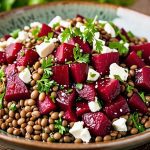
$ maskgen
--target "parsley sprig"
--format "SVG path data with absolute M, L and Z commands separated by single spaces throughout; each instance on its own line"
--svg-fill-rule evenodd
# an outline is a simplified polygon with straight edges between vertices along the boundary
M 3 81 L 5 75 L 3 70 L 1 68 L 0 71 L 0 82 L 4 82 Z
M 146 102 L 146 100 L 144 92 L 138 92 L 139 95 L 143 101 L 144 102 Z
M 128 84 L 126 88 L 126 90 L 129 94 L 134 88 L 134 87 Z
M 73 50 L 74 57 L 75 61 L 82 63 L 89 63 L 90 60 L 89 59 L 90 55 L 89 57 L 89 54 L 83 54 L 80 49 L 78 44 L 75 44 L 75 48 Z
M 145 129 L 143 125 L 139 123 L 139 115 L 136 111 L 135 113 L 133 113 L 129 119 L 131 119 L 133 121 L 134 125 L 139 131 L 140 132 L 146 131 L 145 130 Z
M 66 28 L 61 34 L 61 38 L 62 42 L 67 42 L 72 36 L 73 32 L 71 26 L 70 28 Z
M 18 37 L 18 33 L 22 30 L 19 29 L 17 29 L 10 33 L 11 36 L 16 39 Z
M 40 27 L 37 27 L 33 29 L 32 32 L 31 32 L 34 37 L 37 38 L 40 31 Z
M 52 87 L 56 85 L 56 82 L 54 80 L 50 80 L 50 78 L 52 75 L 52 71 L 51 66 L 53 66 L 53 58 L 51 57 L 47 58 L 46 60 L 46 58 L 43 60 L 41 68 L 42 67 L 44 69 L 44 73 L 41 79 L 37 81 L 38 89 L 40 93 L 43 92 L 44 92 L 48 93 Z
M 16 111 L 17 109 L 16 104 L 12 103 L 10 107 L 9 106 L 9 110 Z
M 3 94 L 0 94 L 0 109 L 4 108 L 3 107 L 3 100 L 5 93 L 1 93 Z
M 113 49 L 117 49 L 120 55 L 122 56 L 126 56 L 128 54 L 129 50 L 130 49 L 127 49 L 124 45 L 124 43 L 114 42 L 110 42 L 109 45 L 109 47 Z
M 63 135 L 64 133 L 68 132 L 68 128 L 67 128 L 63 126 L 62 125 L 62 118 L 57 119 L 59 120 L 55 120 L 54 125 L 55 129 L 58 130 L 59 133 Z

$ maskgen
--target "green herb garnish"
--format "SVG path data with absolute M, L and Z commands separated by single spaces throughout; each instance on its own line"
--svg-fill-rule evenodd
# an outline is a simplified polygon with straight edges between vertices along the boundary
M 90 73 L 90 75 L 93 79 L 96 75 L 95 73 Z
M 55 129 L 57 129 L 59 133 L 63 135 L 63 134 L 68 132 L 68 128 L 66 128 L 63 126 L 62 125 L 62 118 L 58 118 L 60 119 L 54 121 L 54 125 Z
M 45 79 L 46 79 L 50 78 L 53 74 L 52 69 L 50 68 L 45 68 L 44 71 L 42 78 Z
M 16 111 L 17 109 L 16 104 L 12 103 L 10 107 L 9 106 L 9 110 Z
M 19 29 L 17 29 L 10 33 L 11 36 L 16 39 L 18 37 L 18 33 L 22 30 Z
M 129 94 L 134 88 L 133 86 L 127 85 L 126 90 Z
M 116 79 L 123 83 L 124 82 L 119 75 L 114 75 L 115 79 Z
M 101 53 L 103 44 L 102 41 L 98 40 L 95 40 L 95 47 L 94 51 L 98 52 L 96 53 Z
M 137 54 L 141 59 L 142 57 L 142 53 L 143 53 L 140 49 L 139 51 L 138 49 Z
M 49 57 L 46 59 L 47 58 L 43 59 L 42 64 L 41 68 L 42 67 L 44 69 L 45 69 L 52 66 L 53 65 L 53 61 L 54 61 L 52 57 Z
M 81 90 L 83 88 L 83 84 L 81 83 L 77 83 L 76 86 L 77 89 Z
M 144 102 L 146 102 L 146 100 L 144 92 L 140 92 L 138 93 L 139 95 L 143 101 Z
M 32 34 L 34 37 L 38 37 L 38 35 L 40 31 L 40 27 L 37 27 L 32 30 Z
M 53 28 L 57 28 L 55 27 L 60 26 L 60 23 L 55 23 L 53 26 Z
M 26 54 L 25 53 L 24 51 L 21 51 L 20 54 L 22 57 Z
M 67 42 L 72 36 L 72 32 L 73 34 L 72 29 L 73 28 L 66 28 L 61 34 L 61 38 L 62 42 Z
M 124 45 L 124 43 L 114 42 L 110 42 L 109 45 L 110 48 L 113 49 L 117 49 L 120 55 L 122 56 L 126 56 L 128 54 L 129 50 L 130 49 L 127 49 Z
M 145 131 L 145 129 L 143 125 L 139 123 L 139 116 L 137 112 L 136 112 L 132 114 L 131 119 L 133 121 L 134 125 L 139 131 L 140 132 L 141 132 Z
M 6 93 L 2 93 L 1 95 L 0 93 L 0 109 L 4 108 L 3 107 L 3 102 L 4 94 Z
M 68 89 L 66 92 L 67 94 L 72 93 L 73 89 Z
M 3 81 L 5 75 L 3 70 L 1 68 L 0 71 L 0 82 L 4 82 Z
M 130 31 L 126 33 L 128 34 L 127 35 L 131 38 L 135 37 L 133 33 Z
M 37 81 L 38 89 L 38 90 L 40 93 L 45 92 L 46 92 L 47 95 L 48 93 L 52 87 L 56 85 L 56 82 L 54 80 L 46 79 L 42 78 L 42 79 Z
M 83 54 L 80 49 L 78 44 L 75 44 L 75 48 L 73 50 L 74 57 L 75 61 L 82 63 L 89 63 L 89 54 Z

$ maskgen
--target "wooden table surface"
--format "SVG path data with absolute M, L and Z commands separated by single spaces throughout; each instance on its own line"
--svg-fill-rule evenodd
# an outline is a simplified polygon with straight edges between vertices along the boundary
M 150 0 L 134 0 L 136 1 L 135 4 L 129 7 L 130 8 L 143 13 L 149 15 L 150 15 Z M 150 144 L 145 144 L 147 145 L 144 145 L 135 149 L 132 150 L 150 150 Z M 8 149 L 0 145 L 0 150 L 11 150 L 9 149 Z

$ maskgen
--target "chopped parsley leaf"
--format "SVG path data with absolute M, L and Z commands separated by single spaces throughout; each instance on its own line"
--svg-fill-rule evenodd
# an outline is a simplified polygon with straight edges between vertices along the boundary
M 2 93 L 1 95 L 0 93 L 0 109 L 4 108 L 3 107 L 3 102 L 4 94 L 6 93 Z
M 139 51 L 138 49 L 137 54 L 141 59 L 142 57 L 142 53 L 143 53 L 140 49 Z
M 119 80 L 120 82 L 124 82 L 119 75 L 114 75 L 115 79 Z
M 129 94 L 134 88 L 133 86 L 127 85 L 126 90 Z
M 144 92 L 137 93 L 139 94 L 139 95 L 143 101 L 144 102 L 146 102 L 146 100 Z
M 22 30 L 19 29 L 17 29 L 10 33 L 11 36 L 16 39 L 18 37 L 18 33 Z
M 9 106 L 9 110 L 16 111 L 17 109 L 16 104 L 12 103 L 10 107 Z
M 81 90 L 83 88 L 83 84 L 81 83 L 77 83 L 76 86 L 77 89 Z

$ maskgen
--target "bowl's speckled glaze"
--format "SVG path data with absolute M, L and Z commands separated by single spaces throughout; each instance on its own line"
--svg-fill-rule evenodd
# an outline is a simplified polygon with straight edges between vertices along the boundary
M 116 6 L 104 4 L 102 5 L 96 3 L 84 2 L 54 2 L 56 3 L 51 3 L 44 5 L 34 6 L 30 7 L 26 7 L 19 9 L 14 10 L 10 12 L 0 14 L 0 36 L 1 36 L 8 33 L 13 30 L 17 28 L 21 28 L 26 25 L 28 25 L 32 22 L 34 21 L 47 22 L 47 24 L 49 20 L 57 15 L 58 15 L 62 16 L 65 20 L 65 18 L 71 18 L 75 16 L 76 14 L 80 14 L 86 17 L 93 17 L 98 14 L 99 18 L 97 19 L 101 19 L 110 21 L 116 18 L 117 18 L 117 13 L 118 9 Z M 26 150 L 24 149 L 32 150 L 34 149 L 39 150 L 44 149 L 42 150 L 55 149 L 55 150 L 62 149 L 90 149 L 94 150 L 98 149 L 101 150 L 106 150 L 129 149 L 134 148 L 146 143 L 149 143 L 150 137 L 150 131 L 145 131 L 145 132 L 135 135 L 128 137 L 122 138 L 114 141 L 108 142 L 104 142 L 96 144 L 95 143 L 87 144 L 55 144 L 38 142 L 26 140 L 22 138 L 12 136 L 2 132 L 0 132 L 0 144 L 3 145 L 8 148 L 20 150 Z

